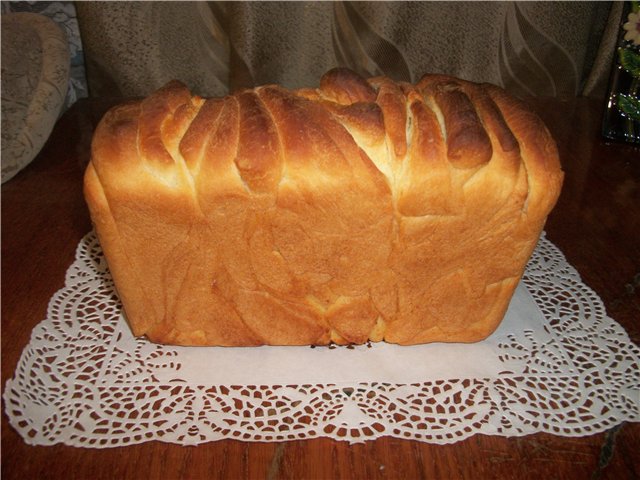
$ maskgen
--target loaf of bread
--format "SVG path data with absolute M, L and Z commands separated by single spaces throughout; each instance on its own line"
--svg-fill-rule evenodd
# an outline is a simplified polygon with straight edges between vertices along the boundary
M 549 214 L 559 195 L 563 178 L 555 143 L 540 119 L 521 103 L 497 87 L 438 75 L 425 75 L 415 86 L 381 77 L 365 79 L 346 69 L 333 69 L 324 75 L 317 89 L 288 90 L 271 84 L 220 98 L 205 99 L 194 95 L 181 83 L 173 81 L 144 100 L 121 105 L 107 112 L 94 134 L 91 160 L 85 175 L 85 195 L 95 228 L 133 334 L 166 344 L 227 346 L 339 344 L 385 341 L 405 345 L 432 342 L 474 342 L 485 338 L 499 325 Z

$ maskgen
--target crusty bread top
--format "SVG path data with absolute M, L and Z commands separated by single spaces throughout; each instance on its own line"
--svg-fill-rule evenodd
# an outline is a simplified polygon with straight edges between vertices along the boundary
M 392 195 L 396 214 L 403 216 L 420 216 L 452 213 L 460 204 L 446 179 L 453 175 L 462 175 L 469 182 L 477 171 L 491 162 L 500 162 L 500 182 L 507 188 L 521 167 L 526 168 L 529 185 L 524 207 L 531 216 L 547 215 L 560 190 L 562 175 L 555 143 L 540 119 L 522 103 L 495 86 L 473 83 L 441 75 L 425 75 L 415 86 L 379 76 L 366 80 L 347 69 L 337 68 L 324 75 L 319 88 L 290 91 L 271 84 L 221 98 L 205 99 L 192 95 L 183 84 L 173 81 L 141 102 L 122 105 L 113 109 L 105 116 L 94 137 L 92 163 L 103 185 L 144 188 L 187 189 L 197 194 L 212 189 L 271 195 L 292 175 L 321 189 L 323 184 L 358 181 L 375 184 L 381 195 Z

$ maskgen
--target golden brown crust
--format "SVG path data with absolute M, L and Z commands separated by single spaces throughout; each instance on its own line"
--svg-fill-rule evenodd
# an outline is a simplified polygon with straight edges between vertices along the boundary
M 554 142 L 541 121 L 522 104 L 500 89 L 439 75 L 426 75 L 415 86 L 381 77 L 364 79 L 346 69 L 334 69 L 321 79 L 319 88 L 290 91 L 274 85 L 243 91 L 224 98 L 207 100 L 191 95 L 185 86 L 174 81 L 141 102 L 120 105 L 106 115 L 94 135 L 91 161 L 85 176 L 85 197 L 133 333 L 157 342 L 187 345 L 292 345 L 386 341 L 403 344 L 443 341 L 469 342 L 483 339 L 498 326 L 561 187 L 562 175 Z
M 334 68 L 326 73 L 320 80 L 320 95 L 340 104 L 350 104 L 358 102 L 374 102 L 376 98 L 376 92 L 369 83 L 363 78 L 346 68 Z
M 392 146 L 392 162 L 398 165 L 406 154 L 407 148 L 407 140 L 406 136 L 407 126 L 407 100 L 401 89 L 400 85 L 385 77 L 377 77 L 370 80 L 372 87 L 377 90 L 376 104 L 382 109 L 384 126 Z

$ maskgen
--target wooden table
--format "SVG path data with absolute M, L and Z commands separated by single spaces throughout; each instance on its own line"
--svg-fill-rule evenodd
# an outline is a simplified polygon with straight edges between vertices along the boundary
M 640 424 L 625 424 L 600 434 L 579 438 L 566 438 L 543 434 L 512 438 L 477 435 L 453 445 L 440 446 L 387 438 L 356 445 L 325 439 L 277 443 L 249 443 L 227 440 L 189 448 L 157 442 L 106 450 L 73 448 L 65 446 L 31 447 L 10 427 L 2 404 L 2 479 L 61 478 L 164 478 L 519 478 L 640 478 Z M 599 135 L 602 103 L 586 99 L 539 99 L 531 101 L 558 141 L 566 177 L 563 194 L 546 227 L 548 238 L 562 250 L 570 263 L 576 267 L 586 284 L 592 287 L 604 301 L 609 315 L 623 325 L 636 345 L 640 339 L 640 151 L 629 146 L 607 144 Z M 81 178 L 88 159 L 92 130 L 112 100 L 80 100 L 61 118 L 46 146 L 32 164 L 2 188 L 2 390 L 12 374 L 34 326 L 45 318 L 48 300 L 64 283 L 65 271 L 74 259 L 74 251 L 81 237 L 91 229 L 81 190 Z

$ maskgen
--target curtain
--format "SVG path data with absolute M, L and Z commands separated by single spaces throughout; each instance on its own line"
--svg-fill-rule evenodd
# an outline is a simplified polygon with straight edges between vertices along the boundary
M 395 79 L 416 82 L 424 73 L 445 73 L 473 81 L 495 83 L 518 95 L 555 96 L 604 96 L 622 12 L 622 2 L 77 2 L 76 7 L 84 48 L 90 94 L 94 96 L 145 96 L 171 79 L 179 79 L 202 96 L 222 96 L 237 89 L 275 82 L 289 88 L 314 87 L 325 71 L 336 66 L 346 66 L 366 76 L 383 74 Z

